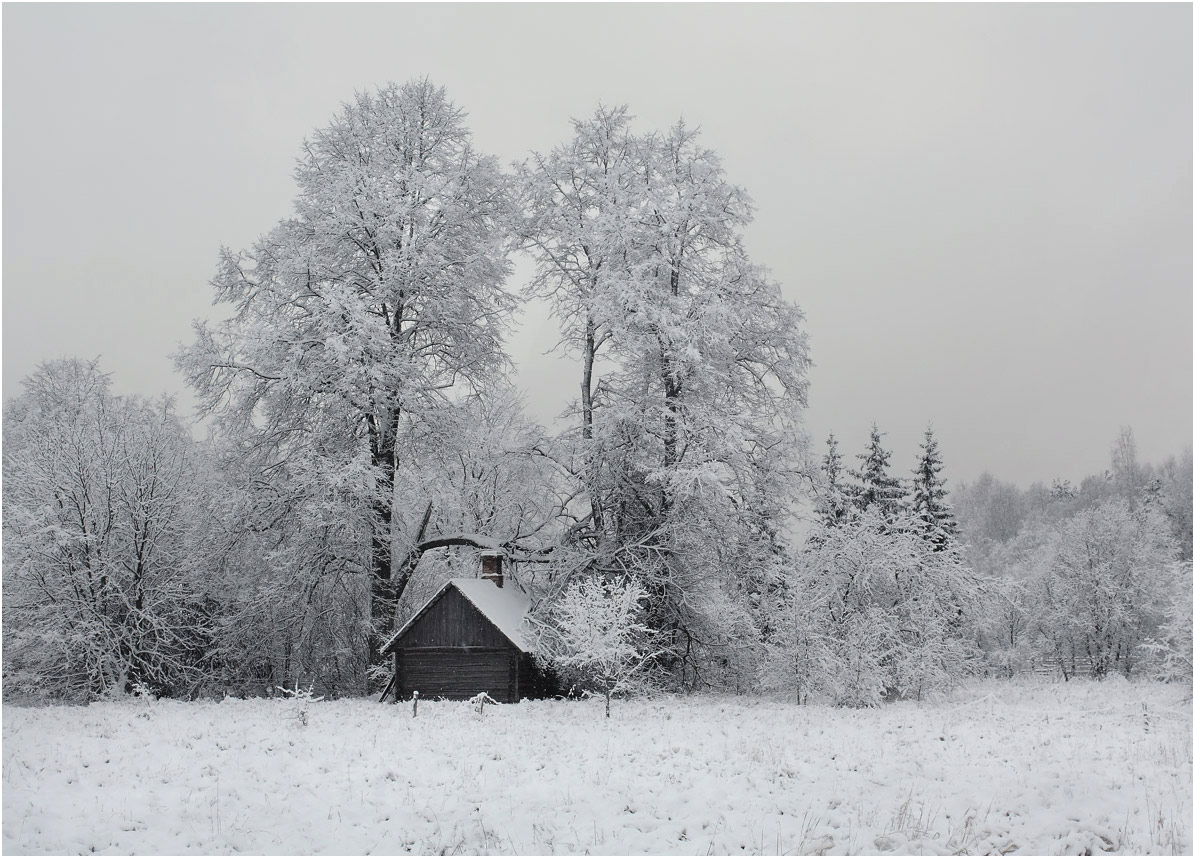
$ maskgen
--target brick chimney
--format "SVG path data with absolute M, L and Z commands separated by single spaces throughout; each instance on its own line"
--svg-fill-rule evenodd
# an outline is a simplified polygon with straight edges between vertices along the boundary
M 499 551 L 486 551 L 481 554 L 481 579 L 492 581 L 498 588 L 502 588 L 504 583 L 503 572 L 503 562 L 504 554 Z

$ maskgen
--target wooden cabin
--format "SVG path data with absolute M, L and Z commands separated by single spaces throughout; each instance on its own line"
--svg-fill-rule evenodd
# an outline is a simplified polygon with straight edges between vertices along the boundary
M 497 702 L 516 702 L 524 698 L 543 697 L 552 692 L 550 675 L 536 665 L 523 632 L 523 621 L 532 603 L 516 585 L 504 586 L 500 554 L 482 555 L 482 578 L 448 580 L 382 648 L 382 654 L 393 654 L 395 674 L 393 689 L 396 701 L 410 699 L 417 690 L 421 699 L 465 700 L 485 691 Z

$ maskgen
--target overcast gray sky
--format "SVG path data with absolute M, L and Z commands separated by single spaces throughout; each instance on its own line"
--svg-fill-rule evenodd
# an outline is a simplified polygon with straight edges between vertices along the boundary
M 303 137 L 327 122 L 356 90 L 428 75 L 468 112 L 477 147 L 510 162 L 566 140 L 570 117 L 589 115 L 598 103 L 629 105 L 641 129 L 663 127 L 683 115 L 723 157 L 727 172 L 758 204 L 747 247 L 806 312 L 815 363 L 807 426 L 818 447 L 833 430 L 848 457 L 861 450 L 873 419 L 886 433 L 895 471 L 911 471 L 924 426 L 933 421 L 953 485 L 986 471 L 1021 484 L 1101 471 L 1120 425 L 1133 425 L 1142 459 L 1156 461 L 1190 444 L 1192 431 L 1192 9 L 1190 5 L 410 5 L 3 5 L 3 395 L 11 397 L 36 363 L 59 356 L 100 356 L 120 392 L 183 392 L 168 355 L 189 338 L 192 318 L 213 316 L 209 283 L 221 243 L 243 249 L 292 210 L 292 167 Z M 547 421 L 575 394 L 577 371 L 543 352 L 554 338 L 533 314 L 510 344 L 534 416 Z

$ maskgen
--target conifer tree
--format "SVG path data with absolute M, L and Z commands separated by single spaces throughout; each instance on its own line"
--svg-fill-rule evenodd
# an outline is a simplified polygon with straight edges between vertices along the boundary
M 827 440 L 827 453 L 822 462 L 821 469 L 824 476 L 823 495 L 818 500 L 815 509 L 819 519 L 825 526 L 837 526 L 846 521 L 850 510 L 849 488 L 843 481 L 843 468 L 841 455 L 838 451 L 838 441 L 831 432 Z
M 951 509 L 946 500 L 945 480 L 940 476 L 943 466 L 938 446 L 931 427 L 927 427 L 924 442 L 921 446 L 922 454 L 914 475 L 912 486 L 912 515 L 923 523 L 936 550 L 942 550 L 957 534 L 957 522 Z
M 899 512 L 905 501 L 905 491 L 899 478 L 888 475 L 888 465 L 891 454 L 880 446 L 882 434 L 873 422 L 870 439 L 866 451 L 856 456 L 863 464 L 859 470 L 850 472 L 859 484 L 853 495 L 854 504 L 861 512 L 874 506 L 884 518 L 889 519 L 893 517 Z

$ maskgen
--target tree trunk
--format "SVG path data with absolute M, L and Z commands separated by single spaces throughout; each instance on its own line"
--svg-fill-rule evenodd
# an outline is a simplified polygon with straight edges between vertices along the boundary
M 586 326 L 583 361 L 583 378 L 581 387 L 582 405 L 582 435 L 586 445 L 586 478 L 594 529 L 599 534 L 604 534 L 604 517 L 598 482 L 598 465 L 594 452 L 590 447 L 593 439 L 593 367 L 596 356 L 596 323 L 591 319 L 587 319 Z
M 396 438 L 400 411 L 394 407 L 381 421 L 369 420 L 372 461 L 378 472 L 378 495 L 373 504 L 373 529 L 371 539 L 371 577 L 370 632 L 368 647 L 368 664 L 370 668 L 382 666 L 385 660 L 381 650 L 393 629 L 395 605 L 400 593 L 395 592 L 392 581 L 393 548 L 392 543 L 394 481 L 396 470 Z M 377 694 L 381 681 L 366 679 L 366 693 Z
M 386 660 L 380 651 L 391 633 L 396 599 L 391 586 L 391 561 L 390 528 L 392 521 L 392 512 L 388 503 L 383 511 L 380 502 L 374 509 L 376 521 L 374 533 L 371 539 L 371 602 L 370 615 L 372 632 L 369 639 L 369 664 L 371 668 L 382 664 Z M 373 682 L 367 690 L 371 693 L 377 691 Z
M 662 367 L 662 382 L 665 408 L 663 420 L 663 466 L 667 471 L 671 471 L 679 464 L 679 431 L 678 427 L 681 392 L 681 384 L 675 373 L 673 359 L 668 351 L 664 350 L 661 357 Z M 670 504 L 666 500 L 666 506 Z
M 418 530 L 415 535 L 412 548 L 405 557 L 401 559 L 392 573 L 392 580 L 393 599 L 396 603 L 404 592 L 423 553 L 433 547 L 438 547 L 435 540 L 425 544 L 425 537 L 433 507 L 429 500 Z M 450 541 L 442 541 L 444 545 L 462 543 Z
M 671 472 L 679 463 L 678 445 L 679 441 L 679 414 L 682 391 L 682 383 L 676 368 L 672 352 L 673 344 L 661 338 L 661 372 L 665 406 L 663 432 L 664 459 L 663 464 L 665 470 Z M 671 269 L 669 283 L 669 292 L 674 299 L 679 296 L 679 262 L 673 261 Z M 671 492 L 666 488 L 663 507 L 666 513 L 672 505 Z

